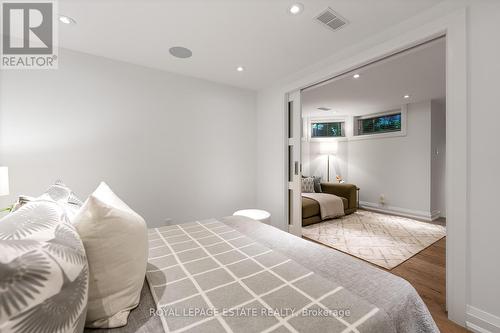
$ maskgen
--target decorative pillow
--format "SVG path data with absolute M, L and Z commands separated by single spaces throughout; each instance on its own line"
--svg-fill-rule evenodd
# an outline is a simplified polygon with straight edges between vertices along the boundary
M 45 200 L 54 201 L 60 204 L 62 208 L 64 208 L 67 216 L 71 219 L 75 216 L 78 211 L 83 204 L 83 202 L 77 197 L 73 191 L 69 188 L 61 181 L 57 180 L 54 184 L 49 186 L 49 187 L 42 195 L 37 198 L 32 197 L 28 196 L 20 196 L 14 206 L 12 210 L 15 211 L 28 202 L 37 200 L 38 199 Z
M 83 244 L 61 205 L 51 200 L 36 199 L 26 203 L 0 221 L 0 331 L 4 333 L 31 332 L 45 332 L 64 333 L 83 332 L 85 320 L 88 291 L 88 267 Z
M 321 177 L 313 176 L 314 184 L 314 192 L 318 193 L 322 193 L 321 182 Z
M 11 210 L 12 213 L 28 202 L 36 200 L 36 198 L 28 196 L 22 195 L 23 196 L 19 196 L 17 201 L 14 204 Z
M 69 188 L 61 181 L 57 180 L 54 184 L 50 186 L 46 191 L 40 198 L 44 198 L 52 200 L 58 202 L 65 209 L 68 216 L 71 221 L 83 204 L 83 202 L 77 197 L 73 191 Z
M 302 192 L 305 193 L 314 193 L 314 180 L 312 177 L 308 177 L 306 178 L 302 178 Z
M 94 328 L 112 328 L 126 325 L 130 311 L 138 305 L 141 291 L 145 276 L 148 255 L 147 228 L 144 219 L 136 213 L 117 197 L 105 183 L 101 183 L 94 193 L 88 198 L 74 220 L 74 224 L 83 242 L 88 257 L 90 274 L 89 285 L 89 296 L 86 326 Z

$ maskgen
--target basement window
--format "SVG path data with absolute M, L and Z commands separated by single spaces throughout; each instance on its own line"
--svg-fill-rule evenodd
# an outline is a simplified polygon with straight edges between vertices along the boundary
M 311 138 L 319 138 L 340 137 L 345 137 L 345 123 L 339 121 L 337 122 L 315 122 L 311 123 Z
M 399 113 L 394 113 L 375 116 L 361 117 L 356 119 L 357 121 L 357 135 L 368 135 L 384 133 L 396 132 L 400 132 L 402 128 L 402 117 L 401 112 L 397 112 Z

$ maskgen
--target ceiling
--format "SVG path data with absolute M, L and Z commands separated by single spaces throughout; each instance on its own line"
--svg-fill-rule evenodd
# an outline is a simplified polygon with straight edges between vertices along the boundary
M 58 2 L 60 14 L 73 18 L 78 23 L 74 25 L 60 24 L 59 33 L 61 47 L 159 69 L 252 89 L 259 89 L 325 58 L 342 48 L 382 31 L 423 11 L 440 2 L 440 0 L 299 0 L 304 6 L 303 12 L 296 16 L 289 14 L 288 9 L 295 0 L 134 0 L 67 0 Z M 327 7 L 331 7 L 351 23 L 335 33 L 312 20 Z M 172 46 L 185 46 L 193 51 L 193 57 L 188 59 L 173 58 L 168 51 Z M 245 66 L 245 72 L 236 72 L 236 66 Z
M 360 115 L 377 112 L 387 111 L 408 103 L 444 98 L 446 94 L 446 56 L 445 39 L 442 38 L 406 52 L 345 75 L 328 83 L 305 90 L 302 94 L 302 106 L 304 115 L 317 116 L 339 116 Z M 327 107 L 332 111 L 319 111 L 318 107 Z M 352 76 L 356 73 L 361 76 L 357 79 Z M 408 99 L 404 99 L 404 95 L 410 95 Z

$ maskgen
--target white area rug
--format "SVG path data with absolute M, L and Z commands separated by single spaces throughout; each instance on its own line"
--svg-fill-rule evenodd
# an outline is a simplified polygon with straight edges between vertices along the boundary
M 446 229 L 442 226 L 401 217 L 361 210 L 341 218 L 310 225 L 302 228 L 303 236 L 307 238 L 339 250 L 387 269 L 392 269 L 440 239 L 446 236 Z

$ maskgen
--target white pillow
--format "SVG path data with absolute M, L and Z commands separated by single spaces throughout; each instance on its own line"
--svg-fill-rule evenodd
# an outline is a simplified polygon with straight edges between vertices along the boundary
M 89 286 L 88 309 L 86 321 L 86 326 L 96 328 L 111 328 L 123 326 L 127 324 L 129 312 L 138 305 L 146 271 L 148 251 L 147 238 L 147 229 L 144 219 L 136 213 L 117 197 L 103 181 L 92 195 L 86 201 L 74 219 L 74 224 L 83 242 L 88 259 L 90 275 L 89 280 Z

